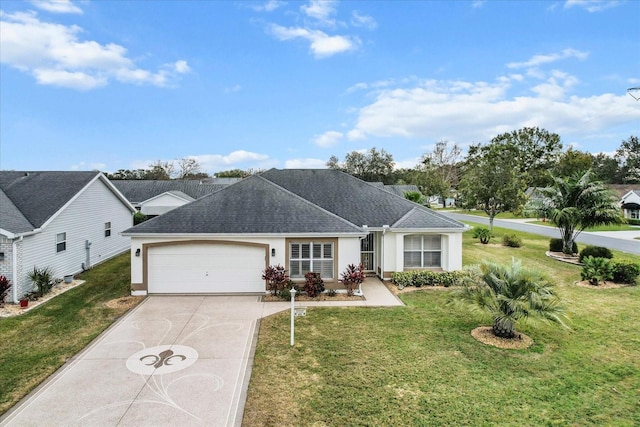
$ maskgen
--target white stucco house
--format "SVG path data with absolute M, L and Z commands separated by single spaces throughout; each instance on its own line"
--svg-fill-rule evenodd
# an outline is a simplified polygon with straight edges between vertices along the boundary
M 640 190 L 631 190 L 626 193 L 621 199 L 620 205 L 623 211 L 624 217 L 630 219 L 640 219 Z
M 33 285 L 28 278 L 28 272 L 35 268 L 50 268 L 55 278 L 76 274 L 130 249 L 130 238 L 121 235 L 122 231 L 131 227 L 134 208 L 101 172 L 32 172 L 0 171 L 0 273 L 11 279 L 13 286 L 7 299 L 15 303 L 25 293 L 33 290 Z
M 303 281 L 305 272 L 319 272 L 328 287 L 340 288 L 340 274 L 348 265 L 362 262 L 368 272 L 388 280 L 393 272 L 418 269 L 457 270 L 462 267 L 462 233 L 468 228 L 463 224 L 376 186 L 339 171 L 322 169 L 280 170 L 272 169 L 259 175 L 254 175 L 211 194 L 126 230 L 123 235 L 131 238 L 131 279 L 133 294 L 167 294 L 264 293 L 267 285 L 261 276 L 267 266 L 280 264 L 285 267 L 292 280 Z

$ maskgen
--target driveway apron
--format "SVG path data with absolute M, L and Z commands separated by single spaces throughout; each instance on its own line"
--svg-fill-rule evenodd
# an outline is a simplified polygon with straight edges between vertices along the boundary
M 10 426 L 63 425 L 68 426 L 151 426 L 165 425 L 186 426 L 192 425 L 225 426 L 240 425 L 253 355 L 259 318 L 287 308 L 285 304 L 265 305 L 255 296 L 155 296 L 148 298 L 58 372 L 33 394 L 15 408 L 0 424 Z

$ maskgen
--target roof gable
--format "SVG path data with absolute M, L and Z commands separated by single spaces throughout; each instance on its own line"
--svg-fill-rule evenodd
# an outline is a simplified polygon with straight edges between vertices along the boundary
M 308 233 L 343 233 L 362 234 L 361 228 L 311 203 L 267 180 L 260 176 L 254 175 L 186 205 L 177 208 L 125 231 L 126 234 L 164 233 L 175 234 L 223 234 Z
M 183 193 L 194 199 L 198 199 L 228 186 L 230 184 L 224 183 L 206 183 L 196 180 L 112 180 L 111 182 L 131 203 L 138 204 L 153 198 L 161 194 L 174 191 L 178 191 Z
M 0 188 L 0 228 L 11 233 L 21 233 L 30 231 L 35 228 L 20 211 L 6 194 Z

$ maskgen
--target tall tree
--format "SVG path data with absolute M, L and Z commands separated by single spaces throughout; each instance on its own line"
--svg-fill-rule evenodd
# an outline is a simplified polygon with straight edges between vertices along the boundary
M 560 177 L 567 177 L 578 173 L 582 174 L 588 170 L 591 169 L 594 161 L 594 156 L 587 152 L 583 152 L 569 147 L 565 152 L 561 154 L 556 165 L 553 167 L 553 176 Z
M 424 175 L 422 180 L 421 190 L 428 195 L 436 195 L 440 197 L 444 205 L 452 190 L 458 186 L 460 178 L 460 172 L 461 148 L 456 144 L 449 146 L 449 142 L 444 140 L 437 143 L 432 152 L 423 155 L 419 169 Z
M 174 170 L 174 166 L 172 162 L 164 162 L 158 159 L 157 161 L 149 165 L 149 169 L 146 170 L 145 174 L 143 179 L 154 180 L 170 180 L 173 174 Z
M 623 182 L 618 162 L 616 159 L 603 153 L 599 153 L 594 157 L 592 169 L 594 179 L 609 184 L 618 184 Z
M 503 143 L 514 148 L 515 163 L 519 173 L 526 183 L 528 187 L 544 186 L 550 182 L 550 178 L 548 172 L 556 163 L 561 154 L 562 146 L 559 135 L 537 127 L 525 127 L 521 129 L 493 137 L 492 142 L 497 143 Z
M 624 183 L 640 183 L 640 141 L 638 137 L 632 135 L 627 140 L 623 140 L 620 146 L 616 151 L 615 158 L 619 165 L 622 181 Z
M 618 224 L 623 222 L 622 214 L 617 202 L 617 198 L 614 193 L 605 186 L 602 182 L 594 180 L 592 172 L 588 171 L 581 175 L 577 174 L 567 178 L 555 178 L 552 186 L 541 190 L 546 199 L 545 204 L 546 215 L 556 226 L 559 230 L 563 241 L 563 252 L 571 255 L 575 238 L 586 228 L 602 225 Z
M 326 164 L 329 169 L 340 170 L 366 181 L 372 182 L 376 182 L 380 181 L 386 184 L 393 184 L 394 180 L 394 176 L 393 172 L 395 163 L 391 154 L 382 149 L 379 151 L 374 147 L 365 152 L 354 151 L 347 154 L 343 162 L 340 162 L 338 157 L 332 155 Z
M 177 166 L 177 179 L 188 179 L 205 178 L 209 176 L 201 170 L 201 166 L 196 158 L 190 157 L 184 157 L 176 160 L 175 162 Z
M 516 163 L 515 147 L 501 140 L 484 146 L 475 146 L 470 149 L 470 153 L 459 188 L 459 199 L 464 207 L 481 209 L 489 216 L 489 229 L 492 230 L 494 217 L 501 212 L 519 210 L 525 202 L 524 190 L 526 185 L 519 172 Z

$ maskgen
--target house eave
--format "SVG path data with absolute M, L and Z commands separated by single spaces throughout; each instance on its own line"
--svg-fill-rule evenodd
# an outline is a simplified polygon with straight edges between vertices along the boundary
M 345 232 L 329 233 L 325 232 L 321 233 L 308 232 L 288 233 L 123 233 L 120 234 L 125 237 L 144 238 L 187 238 L 191 239 L 196 238 L 265 238 L 316 237 L 361 237 L 366 236 L 367 232 Z

